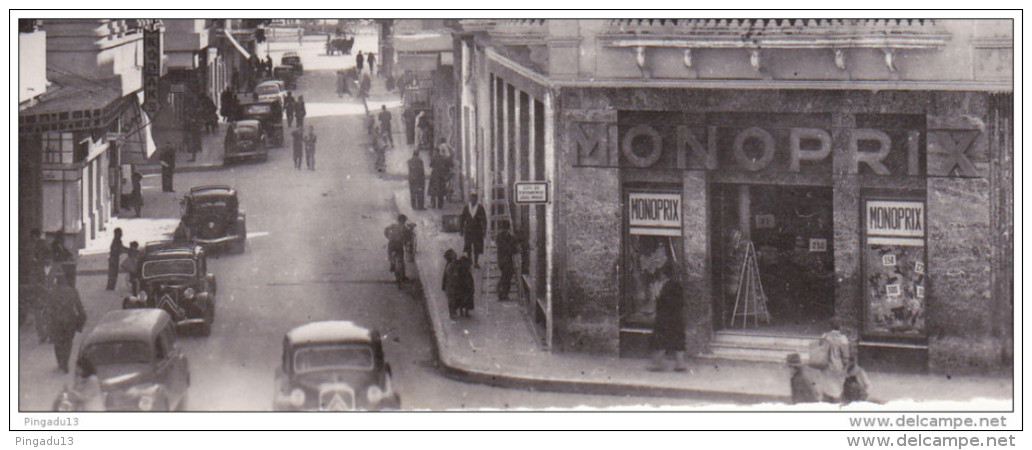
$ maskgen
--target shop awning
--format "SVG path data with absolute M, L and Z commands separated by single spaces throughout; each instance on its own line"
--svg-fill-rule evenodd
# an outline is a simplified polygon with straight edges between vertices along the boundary
M 251 55 L 232 35 L 231 29 L 226 29 L 225 34 L 228 39 L 232 44 L 241 54 L 245 60 L 249 59 Z
M 135 124 L 131 129 L 125 130 L 120 143 L 121 160 L 126 163 L 145 161 L 153 155 L 157 148 L 152 135 L 152 123 L 148 115 L 144 113 L 141 106 L 143 101 L 143 93 L 139 91 L 136 95 L 136 100 L 122 115 L 126 122 Z

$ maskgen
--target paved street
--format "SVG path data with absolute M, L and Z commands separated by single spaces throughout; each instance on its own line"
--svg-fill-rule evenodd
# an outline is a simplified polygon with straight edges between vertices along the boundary
M 313 125 L 319 137 L 316 171 L 294 170 L 288 147 L 271 150 L 267 163 L 235 165 L 221 170 L 176 174 L 174 194 L 160 192 L 158 176 L 144 178 L 147 220 L 178 218 L 177 196 L 200 184 L 226 184 L 237 188 L 247 217 L 249 235 L 246 251 L 240 255 L 213 255 L 208 267 L 218 278 L 217 314 L 211 337 L 185 335 L 180 339 L 191 365 L 190 411 L 263 411 L 272 409 L 273 373 L 278 363 L 284 333 L 295 326 L 314 320 L 343 319 L 379 329 L 384 336 L 386 358 L 394 368 L 395 382 L 405 409 L 530 408 L 655 404 L 689 404 L 684 400 L 620 397 L 593 397 L 575 394 L 537 393 L 463 383 L 446 378 L 436 369 L 430 330 L 417 283 L 399 291 L 386 267 L 386 242 L 381 231 L 397 215 L 391 195 L 405 183 L 397 179 L 382 179 L 375 174 L 362 123 L 363 107 L 352 98 L 335 96 L 333 68 L 354 65 L 352 56 L 321 57 L 322 41 L 308 41 L 302 54 L 307 69 L 295 95 L 305 95 L 309 113 L 306 125 Z M 72 378 L 57 371 L 51 346 L 37 343 L 35 334 L 26 326 L 19 336 L 19 410 L 48 411 L 55 394 Z M 80 275 L 78 285 L 89 315 L 88 331 L 106 311 L 117 309 L 127 292 L 123 282 L 115 293 L 103 291 L 105 275 Z M 372 36 L 360 36 L 357 49 L 375 49 Z M 289 45 L 285 43 L 272 45 L 274 60 Z M 426 285 L 435 287 L 439 279 L 430 279 Z

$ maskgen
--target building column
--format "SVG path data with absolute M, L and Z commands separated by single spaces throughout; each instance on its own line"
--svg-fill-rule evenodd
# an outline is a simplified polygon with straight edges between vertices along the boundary
M 832 114 L 833 199 L 834 261 L 834 293 L 835 297 L 834 316 L 840 320 L 843 332 L 849 335 L 854 343 L 858 338 L 862 321 L 861 260 L 860 196 L 859 177 L 853 172 L 857 163 L 848 145 L 852 130 L 857 126 L 854 114 L 837 112 Z

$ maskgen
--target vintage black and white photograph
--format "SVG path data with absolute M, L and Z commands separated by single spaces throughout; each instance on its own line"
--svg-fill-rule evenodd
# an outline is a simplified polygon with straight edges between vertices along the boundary
M 34 428 L 20 417 L 83 417 L 100 424 L 106 411 L 133 412 L 111 428 L 204 428 L 219 415 L 161 414 L 171 425 L 146 422 L 149 412 L 255 413 L 248 421 L 291 421 L 292 412 L 674 411 L 853 412 L 945 411 L 1014 413 L 1020 366 L 1020 304 L 1015 308 L 1015 17 L 1020 11 L 923 12 L 771 11 L 594 11 L 586 18 L 516 11 L 380 11 L 362 19 L 360 11 L 12 11 L 12 75 L 17 66 L 17 153 L 11 238 L 18 303 L 11 301 L 11 407 L 15 429 Z M 293 415 L 322 428 L 328 415 Z M 733 428 L 763 429 L 763 414 Z M 805 415 L 790 427 L 810 428 Z M 848 426 L 841 414 L 831 428 Z

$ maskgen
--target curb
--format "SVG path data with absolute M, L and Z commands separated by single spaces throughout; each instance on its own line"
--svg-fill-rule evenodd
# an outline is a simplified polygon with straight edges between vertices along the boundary
M 221 164 L 206 164 L 202 165 L 185 166 L 175 169 L 175 173 L 203 172 L 220 170 L 225 167 Z M 136 169 L 138 172 L 144 175 L 161 174 L 160 166 L 142 166 Z
M 423 305 L 432 327 L 433 350 L 442 372 L 445 376 L 454 380 L 506 388 L 514 388 L 535 391 L 541 391 L 595 395 L 622 396 L 657 397 L 691 399 L 721 403 L 744 404 L 775 403 L 790 403 L 790 396 L 722 391 L 661 387 L 621 383 L 610 383 L 562 379 L 537 378 L 482 371 L 454 363 L 442 350 L 440 324 L 427 299 L 425 288 L 422 284 L 424 278 L 417 257 L 413 264 L 419 278 L 420 288 L 424 294 Z M 399 190 L 392 195 L 396 210 L 402 213 L 409 212 L 401 200 L 405 191 Z M 416 233 L 424 233 L 423 226 Z

